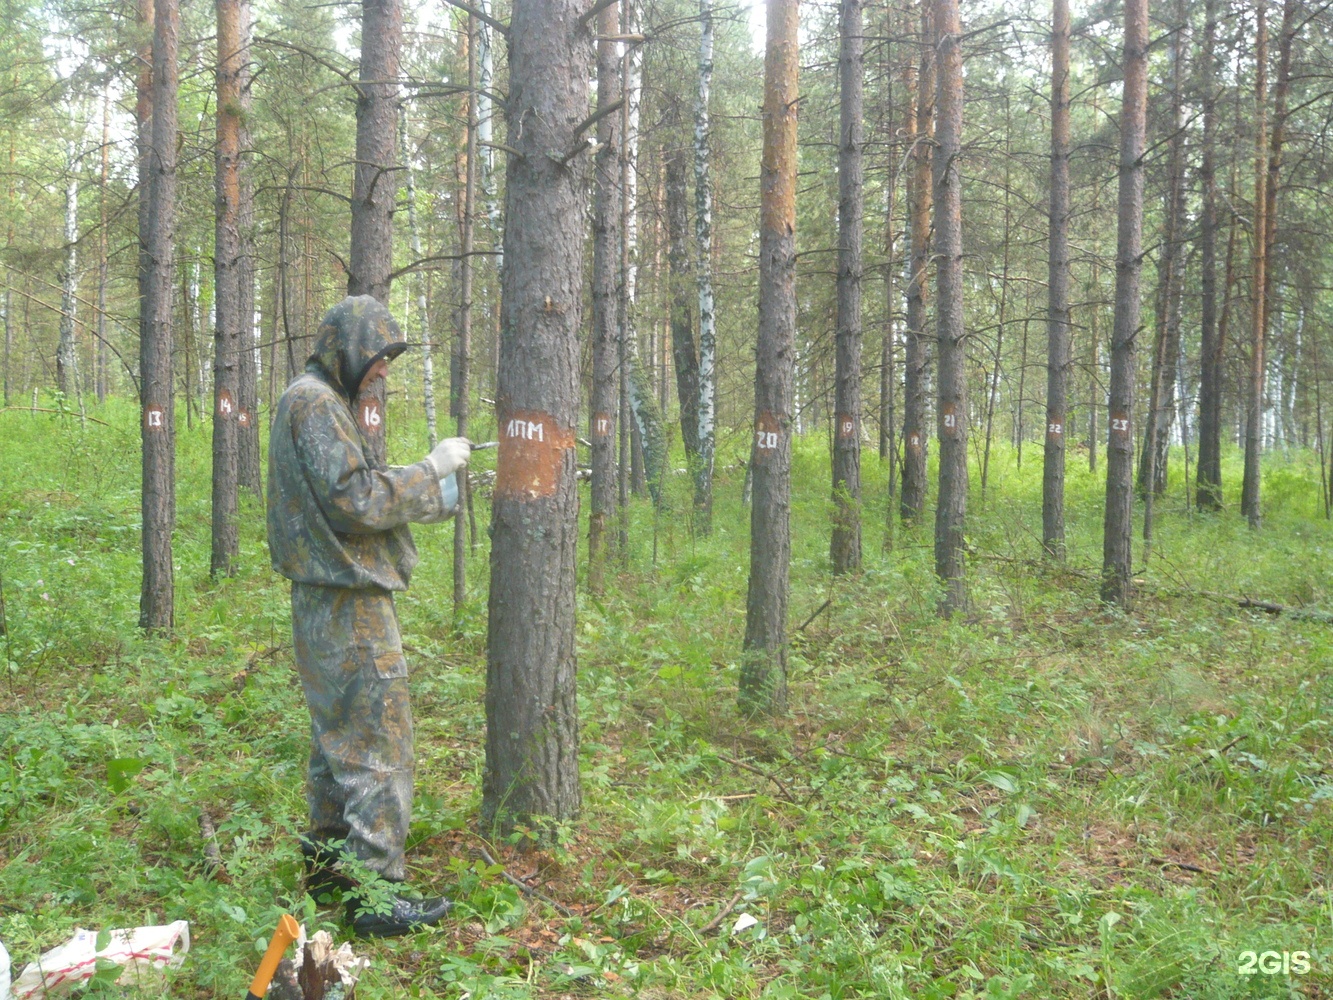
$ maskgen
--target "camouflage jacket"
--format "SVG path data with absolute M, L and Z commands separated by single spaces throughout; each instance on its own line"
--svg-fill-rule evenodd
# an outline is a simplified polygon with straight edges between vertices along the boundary
M 362 377 L 378 359 L 396 357 L 407 345 L 386 308 L 369 296 L 347 298 L 326 315 L 318 331 L 316 346 L 304 372 L 291 381 L 278 404 L 271 430 L 267 503 L 268 538 L 273 568 L 288 579 L 303 583 L 358 589 L 405 590 L 418 557 L 407 523 L 441 521 L 448 513 L 434 466 L 428 461 L 393 469 L 373 463 L 352 408 Z

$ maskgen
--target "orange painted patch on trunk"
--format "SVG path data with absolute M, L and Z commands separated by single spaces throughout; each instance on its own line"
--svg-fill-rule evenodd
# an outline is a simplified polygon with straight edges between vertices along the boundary
M 954 436 L 958 435 L 959 425 L 957 410 L 955 404 L 951 402 L 945 402 L 941 408 L 941 422 L 943 435 L 950 436 Z
M 514 410 L 500 414 L 498 455 L 495 491 L 496 495 L 512 499 L 525 500 L 553 495 L 558 487 L 566 450 L 576 447 L 573 429 L 560 427 L 553 415 L 539 411 Z
M 778 415 L 769 411 L 762 411 L 757 416 L 755 426 L 754 458 L 756 462 L 766 462 L 777 453 L 785 432 L 784 423 Z
M 836 421 L 838 430 L 837 435 L 840 440 L 853 440 L 856 436 L 856 422 L 850 414 L 840 413 L 836 417 Z

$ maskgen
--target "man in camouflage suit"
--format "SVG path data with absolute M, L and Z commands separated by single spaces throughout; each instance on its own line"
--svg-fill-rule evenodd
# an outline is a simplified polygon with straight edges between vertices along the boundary
M 357 405 L 358 397 L 386 372 L 388 362 L 408 347 L 387 309 L 370 296 L 348 297 L 328 312 L 319 327 L 314 353 L 281 397 L 271 428 L 267 522 L 273 568 L 290 580 L 295 655 L 313 725 L 307 792 L 311 821 L 309 834 L 301 839 L 312 893 L 336 887 L 345 891 L 349 921 L 359 935 L 387 936 L 438 922 L 450 907 L 446 899 L 413 899 L 397 892 L 372 904 L 358 892 L 359 883 L 339 867 L 340 850 L 391 883 L 405 879 L 404 849 L 413 791 L 413 734 L 406 667 L 392 593 L 405 590 L 418 558 L 407 523 L 436 523 L 453 515 L 458 496 L 454 474 L 471 454 L 465 438 L 446 439 L 418 464 L 392 469 L 373 459 L 357 410 L 374 423 L 380 410 Z

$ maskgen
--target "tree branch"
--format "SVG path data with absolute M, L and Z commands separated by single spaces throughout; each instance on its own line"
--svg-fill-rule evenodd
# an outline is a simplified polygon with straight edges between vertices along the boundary
M 461 0 L 446 0 L 447 3 L 475 17 L 479 20 L 489 25 L 502 35 L 507 38 L 509 34 L 509 28 L 504 23 Z

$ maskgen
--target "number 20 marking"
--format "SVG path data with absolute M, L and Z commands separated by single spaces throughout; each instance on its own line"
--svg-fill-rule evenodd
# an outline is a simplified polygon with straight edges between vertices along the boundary
M 778 432 L 766 431 L 756 431 L 756 444 L 759 449 L 764 450 L 775 450 L 778 446 Z

